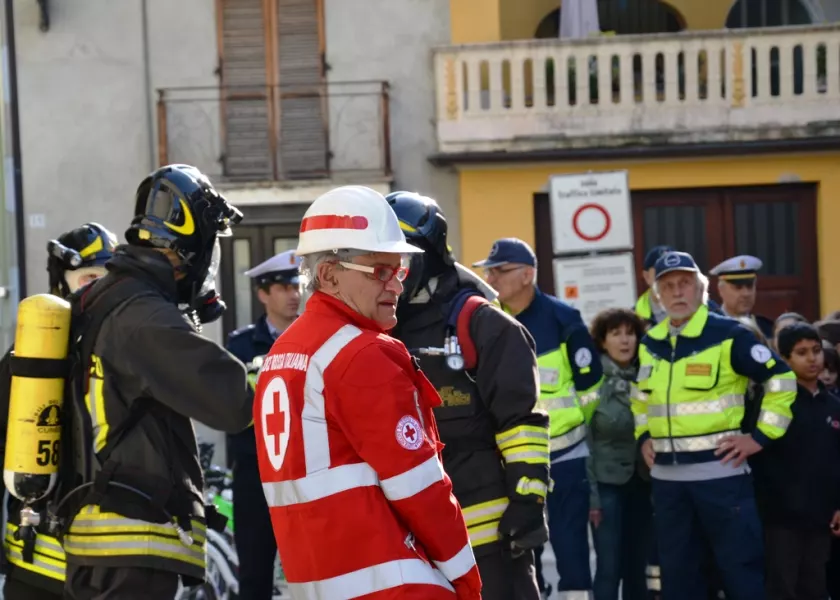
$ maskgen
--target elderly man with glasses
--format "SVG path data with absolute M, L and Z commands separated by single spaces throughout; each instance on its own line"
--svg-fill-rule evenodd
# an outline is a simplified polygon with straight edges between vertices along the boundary
M 597 406 L 599 388 L 602 381 L 602 367 L 592 339 L 577 310 L 556 298 L 541 291 L 536 284 L 537 264 L 535 254 L 528 244 L 516 238 L 506 238 L 495 241 L 487 259 L 474 263 L 472 267 L 483 267 L 489 284 L 497 290 L 502 307 L 528 329 L 536 343 L 540 380 L 540 398 L 538 406 L 548 412 L 550 420 L 550 476 L 555 484 L 547 499 L 550 541 L 556 558 L 559 577 L 558 597 L 570 600 L 590 593 L 592 586 L 588 532 L 590 489 L 587 474 L 586 461 L 589 451 L 586 441 L 586 428 Z M 541 581 L 543 591 L 548 587 Z

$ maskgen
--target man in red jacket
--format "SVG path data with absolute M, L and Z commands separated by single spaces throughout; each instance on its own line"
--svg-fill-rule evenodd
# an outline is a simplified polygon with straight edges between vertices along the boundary
M 407 271 L 402 255 L 420 251 L 407 243 L 393 212 L 382 194 L 358 185 L 336 188 L 315 200 L 302 220 L 298 250 L 311 294 L 303 315 L 278 338 L 264 362 L 257 383 L 254 418 L 260 474 L 283 567 L 295 600 L 341 600 L 362 597 L 372 600 L 480 600 L 481 583 L 462 514 L 439 456 L 442 448 L 432 410 L 441 400 L 423 373 L 418 370 L 403 344 L 385 334 L 396 324 L 396 306 Z

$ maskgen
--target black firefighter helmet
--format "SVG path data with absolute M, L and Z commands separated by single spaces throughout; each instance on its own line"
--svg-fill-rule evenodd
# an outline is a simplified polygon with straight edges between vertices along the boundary
M 207 177 L 195 167 L 182 164 L 172 164 L 160 168 L 149 175 L 140 184 L 136 193 L 135 215 L 125 235 L 127 242 L 132 245 L 169 249 L 181 259 L 181 265 L 175 268 L 186 276 L 179 281 L 179 301 L 192 303 L 211 271 L 217 267 L 218 257 L 218 238 L 232 235 L 230 227 L 242 221 L 242 213 L 217 192 Z
M 399 191 L 387 195 L 386 199 L 396 214 L 401 228 L 408 242 L 424 250 L 424 254 L 412 254 L 408 277 L 404 283 L 403 298 L 409 299 L 415 296 L 432 278 L 440 275 L 455 264 L 455 258 L 447 241 L 448 226 L 444 214 L 434 199 L 413 192 Z
M 48 258 L 47 265 L 50 293 L 66 298 L 71 293 L 65 277 L 66 272 L 91 267 L 102 267 L 112 257 L 117 245 L 117 238 L 113 233 L 98 223 L 90 222 L 60 235 L 57 239 L 50 240 L 47 245 Z

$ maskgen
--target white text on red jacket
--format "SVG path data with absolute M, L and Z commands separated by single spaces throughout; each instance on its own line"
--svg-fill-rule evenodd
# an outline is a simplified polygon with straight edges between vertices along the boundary
M 292 369 L 306 372 L 310 358 L 308 355 L 300 353 L 281 353 L 267 356 L 264 364 L 261 370 L 262 372 L 288 369 Z

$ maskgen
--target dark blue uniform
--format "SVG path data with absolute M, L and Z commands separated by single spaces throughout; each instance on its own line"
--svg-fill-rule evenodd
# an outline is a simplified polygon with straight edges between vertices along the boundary
M 234 529 L 239 565 L 239 598 L 253 600 L 270 600 L 273 593 L 275 560 L 277 552 L 276 543 L 267 505 L 262 489 L 257 460 L 254 427 L 252 426 L 242 432 L 229 436 L 229 450 L 233 461 Z M 264 314 L 253 324 L 235 331 L 228 336 L 227 349 L 248 366 L 255 358 L 267 355 L 275 339 L 270 330 Z

